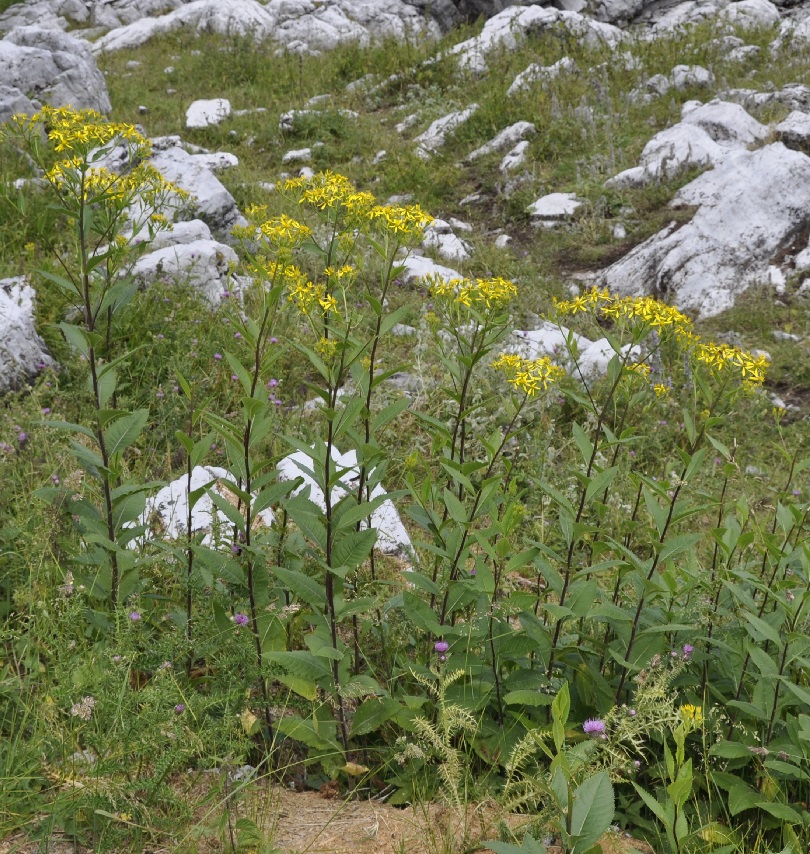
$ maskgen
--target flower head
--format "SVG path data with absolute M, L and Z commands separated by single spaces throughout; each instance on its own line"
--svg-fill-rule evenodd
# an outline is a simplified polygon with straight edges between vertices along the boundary
M 249 617 L 243 613 L 239 612 L 233 615 L 233 619 L 234 623 L 239 626 L 246 626 L 249 622 Z
M 602 736 L 605 732 L 606 727 L 605 722 L 599 719 L 588 719 L 583 724 L 583 729 L 584 733 L 595 737 Z
M 442 640 L 434 643 L 434 649 L 437 653 L 441 654 L 445 654 L 449 649 L 449 642 Z

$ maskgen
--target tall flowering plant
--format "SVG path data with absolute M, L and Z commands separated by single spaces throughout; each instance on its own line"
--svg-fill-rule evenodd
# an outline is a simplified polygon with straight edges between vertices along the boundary
M 65 503 L 79 528 L 87 550 L 81 559 L 81 579 L 96 596 L 106 596 L 114 607 L 137 588 L 136 559 L 126 544 L 139 533 L 132 525 L 145 508 L 145 492 L 151 485 L 125 482 L 126 453 L 140 437 L 149 419 L 148 409 L 129 411 L 117 406 L 118 372 L 133 352 L 116 353 L 114 329 L 116 317 L 134 297 L 138 288 L 126 272 L 157 232 L 169 226 L 164 211 L 187 195 L 165 180 L 149 162 L 150 144 L 132 125 L 108 121 L 93 110 L 45 107 L 33 116 L 15 115 L 1 134 L 27 151 L 43 174 L 45 187 L 68 226 L 65 236 L 72 251 L 63 253 L 48 233 L 40 236 L 59 265 L 59 272 L 41 271 L 43 275 L 75 310 L 81 322 L 60 322 L 60 328 L 68 344 L 80 353 L 87 366 L 89 391 L 95 412 L 92 426 L 49 421 L 49 426 L 74 432 L 73 452 L 89 478 L 84 494 L 53 487 L 41 492 L 56 501 Z M 129 167 L 119 171 L 110 168 L 111 154 L 118 148 Z M 23 202 L 19 213 L 26 214 Z

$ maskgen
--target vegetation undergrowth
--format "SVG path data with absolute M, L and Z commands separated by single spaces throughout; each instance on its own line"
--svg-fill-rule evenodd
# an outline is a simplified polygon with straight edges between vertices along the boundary
M 648 298 L 619 298 L 593 289 L 565 295 L 557 279 L 568 268 L 602 265 L 614 216 L 627 205 L 639 214 L 634 241 L 653 231 L 676 184 L 611 197 L 603 178 L 633 164 L 652 131 L 676 120 L 687 91 L 644 107 L 626 97 L 639 68 L 555 37 L 534 39 L 520 52 L 491 57 L 488 78 L 458 78 L 448 61 L 420 66 L 436 46 L 355 48 L 324 57 L 317 80 L 297 57 L 274 58 L 272 88 L 264 48 L 237 39 L 225 44 L 220 66 L 185 35 L 143 47 L 140 98 L 121 73 L 127 54 L 106 59 L 116 105 L 148 102 L 151 134 L 174 131 L 183 117 L 165 82 L 196 97 L 239 93 L 239 107 L 299 108 L 325 84 L 340 90 L 334 107 L 285 136 L 259 112 L 234 129 L 198 132 L 194 142 L 237 148 L 243 164 L 227 178 L 250 220 L 231 232 L 240 260 L 231 288 L 212 304 L 183 282 L 137 288 L 129 269 L 189 200 L 147 166 L 148 144 L 123 105 L 112 123 L 88 111 L 49 110 L 8 125 L 0 146 L 31 155 L 45 181 L 42 191 L 5 192 L 1 229 L 7 273 L 37 272 L 43 332 L 61 364 L 4 401 L 2 426 L 0 727 L 2 833 L 45 842 L 58 833 L 103 851 L 158 843 L 191 849 L 207 836 L 234 850 L 274 850 L 273 827 L 246 808 L 248 789 L 268 779 L 404 804 L 443 800 L 465 830 L 430 837 L 436 851 L 544 852 L 553 842 L 572 854 L 596 854 L 603 831 L 616 822 L 665 852 L 803 851 L 810 840 L 807 645 L 810 561 L 807 539 L 807 422 L 769 402 L 766 358 L 710 336 L 732 321 L 747 341 L 759 344 L 756 323 L 807 332 L 807 312 L 798 301 L 755 313 L 745 306 L 702 329 L 678 311 Z M 455 200 L 493 181 L 484 157 L 466 170 L 456 162 L 503 127 L 530 114 L 538 123 L 530 178 L 484 216 L 529 232 L 524 203 L 547 189 L 576 189 L 591 205 L 572 228 L 528 240 L 525 258 L 482 245 L 462 279 L 407 281 L 402 260 L 420 244 L 431 213 L 461 214 Z M 453 138 L 450 152 L 425 164 L 389 126 L 413 109 L 421 126 L 474 96 L 482 108 Z M 547 64 L 571 54 L 581 72 L 506 104 L 491 80 L 509 78 L 537 53 Z M 673 56 L 723 66 L 709 23 L 655 52 L 642 42 L 629 48 L 649 72 L 670 70 Z M 538 309 L 561 330 L 555 361 L 518 350 L 509 333 Z M 469 805 L 489 797 L 526 820 L 485 843 L 469 833 Z M 321 141 L 313 177 L 277 177 L 282 147 Z M 791 350 L 774 348 L 770 371 L 799 398 L 808 388 Z M 187 775 L 212 773 L 205 819 L 179 792 Z M 368 95 L 342 93 L 361 67 L 397 78 Z M 601 370 L 583 360 L 570 329 L 607 342 Z M 594 78 L 609 96 L 589 119 L 574 111 L 592 96 Z M 120 174 L 108 168 L 106 156 L 122 142 L 128 154 Z M 389 165 L 374 171 L 370 159 L 384 144 Z M 381 203 L 365 186 L 381 198 L 407 191 L 415 200 Z M 765 69 L 723 69 L 756 81 Z M 277 179 L 273 195 L 258 189 L 264 176 Z M 336 108 L 361 107 L 356 124 Z M 769 77 L 794 74 L 790 58 Z M 151 497 L 171 481 L 162 507 Z M 161 58 L 178 50 L 169 76 Z

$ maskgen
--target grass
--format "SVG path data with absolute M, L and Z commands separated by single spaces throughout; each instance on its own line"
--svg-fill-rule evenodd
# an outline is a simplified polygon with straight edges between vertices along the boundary
M 577 277 L 601 268 L 685 212 L 667 208 L 672 195 L 696 173 L 636 191 L 605 190 L 605 179 L 634 164 L 651 135 L 677 121 L 684 102 L 716 91 L 684 90 L 647 103 L 630 95 L 648 77 L 679 64 L 704 64 L 727 89 L 810 81 L 805 57 L 787 47 L 776 63 L 766 52 L 773 30 L 745 33 L 764 52 L 742 64 L 728 63 L 717 25 L 707 22 L 666 40 L 628 42 L 628 59 L 551 34 L 529 37 L 518 50 L 490 56 L 488 75 L 459 75 L 451 59 L 426 60 L 481 28 L 454 32 L 437 45 L 418 42 L 344 47 L 309 62 L 248 40 L 184 34 L 161 37 L 136 50 L 101 57 L 117 120 L 143 123 L 150 136 L 179 133 L 189 142 L 237 154 L 241 165 L 221 175 L 239 204 L 266 203 L 272 212 L 297 210 L 258 184 L 278 180 L 283 152 L 320 142 L 312 166 L 337 171 L 380 198 L 406 193 L 432 214 L 471 221 L 474 256 L 460 267 L 467 276 L 505 276 L 521 289 L 509 323 L 527 329 Z M 273 790 L 233 784 L 233 768 L 266 761 L 249 631 L 233 632 L 234 571 L 226 559 L 200 566 L 197 590 L 201 632 L 191 672 L 160 665 L 183 660 L 182 580 L 167 550 L 144 558 L 136 605 L 112 611 L 101 598 L 60 596 L 68 567 L 78 574 L 91 552 L 70 515 L 31 494 L 54 479 L 80 493 L 91 479 L 77 464 L 68 440 L 43 424 L 43 408 L 67 422 L 88 423 L 92 409 L 86 366 L 57 329 L 67 304 L 35 272 L 40 330 L 62 367 L 2 400 L 0 472 L 5 487 L 0 502 L 0 726 L 7 737 L 0 751 L 0 832 L 26 844 L 60 835 L 100 850 L 138 850 L 159 844 L 177 850 L 295 848 L 300 840 L 284 840 Z M 568 396 L 527 417 L 507 452 L 498 507 L 487 514 L 468 560 L 482 578 L 539 543 L 546 558 L 511 569 L 480 598 L 469 597 L 467 577 L 448 586 L 460 603 L 445 634 L 463 647 L 471 676 L 447 689 L 448 707 L 465 709 L 476 718 L 473 733 L 445 741 L 442 755 L 399 766 L 397 736 L 417 746 L 415 717 L 438 727 L 443 714 L 415 677 L 429 672 L 434 637 L 429 566 L 443 547 L 422 525 L 419 557 L 406 585 L 399 560 L 380 560 L 362 570 L 345 600 L 363 596 L 359 619 L 344 619 L 337 646 L 360 648 L 362 684 L 341 695 L 322 681 L 312 691 L 272 670 L 276 720 L 304 721 L 307 735 L 283 740 L 274 777 L 289 787 L 342 793 L 345 808 L 368 794 L 417 804 L 441 797 L 456 750 L 462 759 L 470 803 L 498 795 L 505 758 L 528 725 L 548 730 L 548 703 L 561 679 L 538 687 L 534 662 L 554 623 L 561 576 L 537 568 L 566 550 L 570 521 L 560 507 L 589 483 L 573 424 L 590 431 L 598 422 L 591 402 L 573 385 Z M 764 393 L 734 405 L 691 487 L 677 533 L 704 532 L 706 538 L 645 581 L 630 574 L 622 596 L 612 596 L 614 546 L 633 542 L 640 562 L 652 559 L 657 501 L 667 502 L 666 488 L 644 495 L 648 516 L 631 513 L 645 484 L 670 483 L 687 443 L 684 414 L 695 401 L 667 397 L 645 408 L 619 446 L 604 441 L 597 466 L 621 470 L 610 487 L 589 490 L 595 505 L 575 536 L 579 572 L 557 665 L 572 687 L 574 716 L 610 704 L 618 670 L 593 667 L 592 646 L 620 666 L 631 620 L 625 617 L 644 595 L 651 601 L 635 651 L 639 663 L 706 632 L 720 553 L 737 525 L 744 530 L 740 569 L 729 554 L 715 602 L 729 634 L 709 694 L 700 695 L 700 675 L 680 675 L 657 709 L 668 712 L 675 698 L 720 707 L 731 695 L 746 648 L 779 642 L 790 610 L 764 612 L 772 631 L 755 622 L 746 636 L 744 613 L 756 614 L 765 584 L 744 587 L 770 553 L 784 578 L 806 577 L 806 472 L 783 488 L 792 452 L 809 446 L 810 308 L 793 281 L 780 299 L 752 288 L 730 311 L 697 325 L 710 338 L 734 331 L 745 348 L 765 348 L 772 356 Z M 118 409 L 150 408 L 149 430 L 125 457 L 125 480 L 168 481 L 185 471 L 177 430 L 186 430 L 191 415 L 178 378 L 193 382 L 195 407 L 237 424 L 244 394 L 214 354 L 238 350 L 234 332 L 239 318 L 227 304 L 213 311 L 184 283 L 167 283 L 140 292 L 116 323 L 116 353 L 142 347 L 119 371 Z M 803 705 L 782 700 L 772 750 L 790 753 L 788 771 L 748 751 L 769 727 L 752 712 L 775 680 L 760 656 L 761 674 L 744 698 L 741 752 L 721 762 L 691 734 L 696 773 L 686 850 L 699 851 L 708 816 L 738 832 L 734 850 L 765 852 L 799 834 L 780 808 L 806 801 L 807 756 L 797 757 Z M 453 418 L 446 369 L 430 336 L 435 298 L 419 285 L 401 284 L 389 291 L 389 308 L 421 331 L 414 337 L 389 339 L 380 355 L 380 370 L 404 365 L 421 392 L 413 406 L 441 423 Z M 442 482 L 449 453 L 443 438 L 409 410 L 381 431 L 386 487 L 413 489 L 399 501 L 416 536 L 422 486 Z M 0 275 L 55 269 L 38 234 L 69 234 L 59 213 L 34 192 L 20 218 L 16 192 L 0 198 Z M 261 450 L 271 462 L 287 451 L 281 433 L 309 442 L 321 433 L 319 417 L 304 407 L 318 376 L 300 350 L 287 346 L 272 367 L 283 414 Z M 322 651 L 326 617 L 297 592 L 279 592 L 267 576 L 268 606 L 301 608 L 267 630 L 268 646 L 301 653 Z M 500 192 L 499 153 L 465 166 L 463 158 L 509 124 L 528 118 L 536 124 L 524 181 L 508 198 Z M 477 377 L 469 417 L 469 454 L 486 456 L 484 437 L 503 428 L 508 399 L 489 371 Z M 539 195 L 574 191 L 585 203 L 579 216 L 560 230 L 534 230 L 524 208 Z M 411 140 L 439 116 L 473 102 L 481 107 L 428 163 L 415 156 Z M 333 711 L 344 699 L 351 709 L 397 710 L 334 758 Z M 316 580 L 323 562 L 297 529 L 289 542 L 276 542 L 267 562 Z M 185 110 L 194 98 L 228 97 L 235 109 L 256 110 L 204 131 L 184 131 Z M 617 784 L 617 819 L 665 850 L 665 836 L 629 786 Z M 567 55 L 578 70 L 510 99 L 504 87 L 531 62 L 551 64 Z M 484 654 L 497 649 L 506 695 L 533 695 L 510 717 L 498 719 Z M 658 798 L 666 797 L 662 735 L 651 734 L 641 783 Z M 330 98 L 291 132 L 280 131 L 277 117 L 321 94 Z M 591 748 L 572 721 L 557 750 L 572 762 Z M 7 144 L 0 152 L 3 183 L 31 171 Z M 736 810 L 750 791 L 730 797 L 735 775 L 770 806 Z M 85 722 L 66 711 L 86 694 L 99 698 L 96 716 Z M 730 705 L 722 707 L 701 737 L 724 742 Z M 421 831 L 426 851 L 454 851 L 453 835 Z M 227 444 L 219 437 L 206 462 L 230 466 Z M 294 318 L 278 328 L 282 344 L 305 335 Z M 805 691 L 801 652 L 794 653 L 791 685 Z M 623 418 L 617 401 L 603 422 L 621 434 Z M 572 319 L 570 324 L 593 337 L 613 329 Z M 793 406 L 775 422 L 768 393 Z M 369 73 L 378 84 L 368 91 L 345 87 Z M 749 533 L 766 543 L 761 555 L 743 544 Z M 514 238 L 507 249 L 495 249 L 494 238 L 504 231 Z M 418 121 L 403 135 L 394 126 L 412 113 Z M 541 584 L 554 595 L 526 608 Z M 599 642 L 615 617 L 615 637 L 601 649 Z M 778 121 L 782 110 L 770 107 L 756 117 Z M 137 605 L 145 619 L 129 623 L 125 612 Z M 773 338 L 773 329 L 796 334 L 799 342 Z M 89 769 L 78 754 L 86 748 L 96 757 Z M 616 223 L 626 227 L 626 239 L 613 238 Z M 541 760 L 533 785 L 545 786 Z M 355 778 L 344 762 L 367 768 Z M 490 635 L 472 636 L 489 619 Z

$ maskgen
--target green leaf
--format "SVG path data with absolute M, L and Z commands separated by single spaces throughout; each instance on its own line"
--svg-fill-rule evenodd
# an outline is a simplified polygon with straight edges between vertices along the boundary
M 444 502 L 451 519 L 456 522 L 463 525 L 467 524 L 468 520 L 467 507 L 446 487 L 443 491 Z
M 651 795 L 635 783 L 632 784 L 646 805 L 666 828 L 669 823 L 669 818 L 663 806 Z
M 753 755 L 748 746 L 738 742 L 726 741 L 722 741 L 711 746 L 709 753 L 714 756 L 722 758 L 734 759 L 743 758 L 750 759 Z
M 120 418 L 113 422 L 106 431 L 104 436 L 107 452 L 110 457 L 120 453 L 133 443 L 139 437 L 145 426 L 149 415 L 149 410 L 144 408 L 131 413 Z
M 729 790 L 728 797 L 728 809 L 731 816 L 735 816 L 741 812 L 758 806 L 759 802 L 761 798 L 761 794 L 743 782 L 739 782 Z
M 406 615 L 413 625 L 418 628 L 436 635 L 440 635 L 442 631 L 437 618 L 430 606 L 412 593 L 408 591 L 404 591 L 403 596 L 403 606 Z
M 338 535 L 334 544 L 332 554 L 332 566 L 353 570 L 359 566 L 368 558 L 377 539 L 377 531 L 372 528 L 359 531 L 352 531 L 342 535 Z
M 396 715 L 402 707 L 399 702 L 388 697 L 368 698 L 361 704 L 355 713 L 352 723 L 351 736 L 354 737 L 372 732 L 378 729 L 385 723 Z
M 553 698 L 550 694 L 546 694 L 531 690 L 521 689 L 509 692 L 504 697 L 504 703 L 507 705 L 520 705 L 532 707 L 537 707 L 548 706 L 552 704 Z
M 271 571 L 281 582 L 283 586 L 301 600 L 316 608 L 323 608 L 326 603 L 325 588 L 320 582 L 300 572 L 279 567 L 273 567 Z
M 756 806 L 783 821 L 792 824 L 797 824 L 802 823 L 802 818 L 799 812 L 785 804 L 765 801 L 760 801 Z
M 603 492 L 607 489 L 620 470 L 619 466 L 614 466 L 604 470 L 592 478 L 586 489 L 586 501 L 590 501 L 593 496 Z
M 588 779 L 574 791 L 573 803 L 569 820 L 571 834 L 577 839 L 572 854 L 582 854 L 596 842 L 608 828 L 612 822 L 615 809 L 613 787 L 610 781 L 607 771 L 601 771 Z

